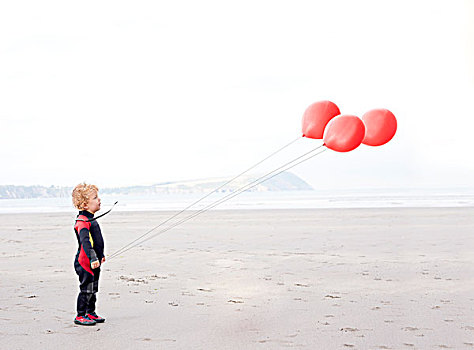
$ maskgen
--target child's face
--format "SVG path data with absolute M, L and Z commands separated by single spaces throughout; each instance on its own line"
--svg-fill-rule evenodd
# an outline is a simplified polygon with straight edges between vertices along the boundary
M 85 210 L 90 211 L 88 212 L 94 213 L 100 210 L 101 202 L 99 197 L 97 191 L 93 191 L 90 196 L 88 201 L 85 207 Z

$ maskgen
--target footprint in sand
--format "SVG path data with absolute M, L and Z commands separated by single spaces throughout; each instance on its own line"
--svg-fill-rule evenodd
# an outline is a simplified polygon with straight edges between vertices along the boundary
M 330 295 L 329 294 L 324 297 L 326 298 L 334 298 L 332 299 L 338 298 L 342 298 L 340 296 Z
M 295 286 L 302 287 L 310 287 L 310 285 L 301 283 L 295 283 Z
M 160 276 L 156 274 L 152 275 L 145 278 L 152 280 L 159 279 L 166 279 L 169 277 L 165 276 Z
M 239 300 L 235 300 L 231 299 L 227 301 L 230 303 L 243 303 L 243 301 Z
M 346 332 L 356 332 L 360 330 L 356 328 L 346 327 L 347 328 L 342 328 L 339 330 Z
M 166 339 L 158 339 L 158 341 L 165 342 L 176 342 L 176 339 L 170 339 L 164 338 Z
M 135 281 L 135 278 L 131 277 L 124 276 L 120 276 L 119 279 L 121 280 L 125 280 L 127 282 L 131 282 Z

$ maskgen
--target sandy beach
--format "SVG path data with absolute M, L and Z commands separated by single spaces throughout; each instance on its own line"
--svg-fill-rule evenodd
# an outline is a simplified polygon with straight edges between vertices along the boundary
M 83 349 L 90 346 L 106 349 L 276 349 L 284 348 L 325 349 L 474 349 L 474 208 L 338 209 L 218 211 L 208 212 L 103 264 L 98 297 L 98 313 L 107 318 L 106 323 L 90 327 L 73 325 L 78 283 L 72 264 L 78 244 L 71 226 L 76 213 L 0 215 L 0 349 Z M 106 253 L 110 254 L 170 216 L 170 212 L 113 212 L 100 221 L 106 244 Z

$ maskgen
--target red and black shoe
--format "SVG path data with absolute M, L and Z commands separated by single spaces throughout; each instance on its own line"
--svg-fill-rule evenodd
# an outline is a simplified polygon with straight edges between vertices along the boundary
M 95 325 L 97 322 L 94 320 L 86 316 L 76 316 L 75 320 L 74 318 L 74 323 L 79 325 L 90 326 Z
M 96 322 L 97 323 L 101 323 L 105 322 L 105 318 L 103 318 L 99 316 L 94 312 L 95 313 L 87 313 L 86 316 L 87 317 L 92 320 Z

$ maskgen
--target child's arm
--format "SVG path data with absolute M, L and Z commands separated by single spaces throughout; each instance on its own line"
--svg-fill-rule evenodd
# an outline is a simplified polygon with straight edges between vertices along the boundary
M 86 254 L 90 261 L 92 269 L 93 268 L 97 268 L 98 266 L 98 259 L 96 253 L 92 247 L 92 245 L 90 239 L 90 233 L 88 228 L 83 226 L 84 227 L 80 228 L 79 233 L 80 242 Z

